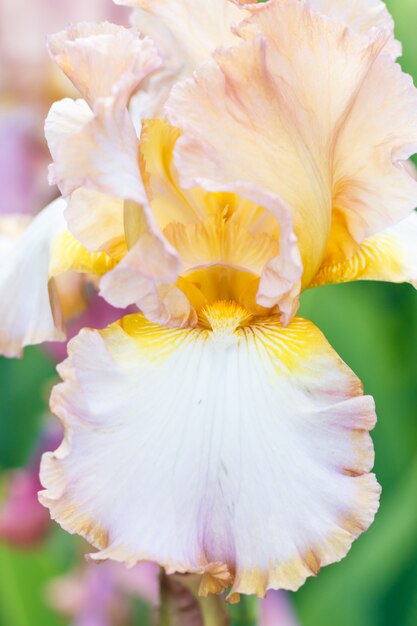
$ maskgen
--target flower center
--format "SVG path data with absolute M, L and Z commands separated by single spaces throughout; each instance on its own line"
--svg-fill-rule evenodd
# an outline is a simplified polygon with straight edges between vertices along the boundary
M 205 310 L 210 309 L 209 304 L 218 307 L 221 302 L 224 310 L 227 304 L 229 310 L 231 305 L 239 307 L 241 311 L 258 316 L 267 315 L 271 312 L 255 303 L 259 282 L 259 277 L 249 272 L 228 266 L 222 265 L 214 265 L 184 273 L 177 282 L 177 286 L 181 289 L 199 315 Z
M 204 327 L 212 329 L 215 334 L 220 335 L 230 335 L 238 328 L 248 325 L 253 318 L 253 314 L 237 303 L 233 301 L 225 301 L 221 300 L 205 306 L 199 314 L 199 324 Z
M 208 329 L 212 331 L 211 339 L 215 346 L 219 348 L 227 348 L 237 343 L 239 339 L 238 333 L 236 333 L 237 329 L 248 326 L 253 318 L 253 314 L 239 304 L 233 301 L 220 300 L 206 306 L 200 311 L 199 318 L 199 326 Z

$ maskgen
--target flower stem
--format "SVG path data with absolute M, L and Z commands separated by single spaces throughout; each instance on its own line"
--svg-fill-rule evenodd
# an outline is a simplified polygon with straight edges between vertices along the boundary
M 258 622 L 258 602 L 257 597 L 241 595 L 240 603 L 229 606 L 229 610 L 231 621 L 231 626 L 257 626 Z

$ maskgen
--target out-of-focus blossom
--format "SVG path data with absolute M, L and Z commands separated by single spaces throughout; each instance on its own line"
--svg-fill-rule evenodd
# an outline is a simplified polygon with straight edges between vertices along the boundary
M 129 570 L 122 564 L 107 562 L 98 567 L 88 563 L 71 574 L 56 580 L 50 584 L 47 592 L 49 603 L 57 610 L 71 618 L 73 626 L 122 626 L 131 622 L 132 612 L 132 603 L 134 599 L 140 599 L 146 601 L 155 610 L 159 603 L 159 569 L 156 565 L 148 563 L 142 563 Z
M 266 597 L 260 604 L 259 626 L 299 626 L 299 623 L 296 617 L 289 598 L 286 592 L 280 591 L 269 591 Z
M 45 515 L 45 510 L 40 506 L 37 495 L 41 485 L 39 481 L 39 463 L 35 468 L 15 470 L 7 477 L 7 486 L 6 499 L 0 510 L 0 540 L 10 544 L 24 547 L 34 545 L 45 537 L 49 524 L 49 515 Z
M 102 20 L 107 19 L 123 23 L 126 18 L 126 12 L 115 6 L 110 0 L 90 0 L 86 2 L 81 0 L 33 0 L 29 3 L 25 0 L 0 0 L 0 92 L 21 102 L 32 103 L 43 103 L 47 106 L 53 99 L 71 91 L 70 85 L 50 62 L 45 47 L 47 35 L 70 23 L 91 19 Z
M 133 565 L 142 560 L 157 562 L 169 572 L 202 574 L 201 595 L 231 589 L 227 599 L 234 603 L 242 593 L 264 596 L 268 589 L 296 589 L 323 566 L 343 558 L 354 540 L 370 525 L 378 507 L 379 487 L 371 471 L 374 457 L 369 431 L 375 424 L 375 407 L 357 379 L 311 322 L 295 317 L 301 290 L 320 284 L 365 278 L 417 282 L 415 249 L 417 185 L 404 163 L 417 148 L 417 92 L 394 60 L 398 51 L 389 17 L 379 2 L 369 0 L 360 19 L 359 3 L 273 0 L 259 6 L 216 1 L 210 10 L 205 0 L 179 2 L 136 3 L 153 14 L 154 25 L 174 31 L 188 19 L 181 55 L 196 51 L 194 76 L 174 85 L 165 107 L 166 118 L 143 120 L 128 109 L 131 98 L 167 67 L 167 51 L 134 31 L 106 24 L 80 24 L 49 39 L 51 54 L 84 97 L 54 104 L 45 127 L 53 159 L 50 176 L 66 198 L 45 210 L 17 243 L 0 278 L 0 296 L 9 292 L 12 277 L 21 277 L 8 308 L 0 311 L 0 347 L 8 354 L 59 331 L 53 297 L 46 291 L 60 274 L 71 270 L 97 274 L 101 295 L 113 306 L 135 305 L 141 310 L 100 331 L 84 330 L 69 344 L 69 358 L 58 368 L 64 382 L 54 389 L 50 406 L 65 426 L 66 436 L 56 453 L 43 456 L 41 500 L 65 529 L 88 539 L 98 550 L 91 560 L 113 559 Z M 198 8 L 214 19 L 216 37 L 197 22 Z M 230 13 L 247 18 L 230 29 Z M 203 32 L 208 32 L 209 42 L 198 57 Z M 231 39 L 217 41 L 219 31 Z
M 0 504 L 0 540 L 19 547 L 31 547 L 35 545 L 45 537 L 50 523 L 49 515 L 45 515 L 45 509 L 39 504 L 38 493 L 41 486 L 39 478 L 39 468 L 41 455 L 45 452 L 54 449 L 62 436 L 58 429 L 54 428 L 45 433 L 37 450 L 26 468 L 11 471 L 4 476 L 6 492 L 4 501 Z
M 48 186 L 45 168 L 48 162 L 48 156 L 43 134 L 44 117 L 51 103 L 57 98 L 76 93 L 71 84 L 50 60 L 46 47 L 46 36 L 71 22 L 87 19 L 126 21 L 126 11 L 116 6 L 109 0 L 31 0 L 0 0 L 0 213 L 36 213 L 53 198 L 55 191 Z
M 42 193 L 41 188 L 45 186 L 45 167 L 47 163 L 47 157 L 40 140 L 39 121 L 37 114 L 28 107 L 0 108 L 0 214 L 31 214 L 39 200 L 45 201 L 52 191 L 50 189 L 46 195 Z

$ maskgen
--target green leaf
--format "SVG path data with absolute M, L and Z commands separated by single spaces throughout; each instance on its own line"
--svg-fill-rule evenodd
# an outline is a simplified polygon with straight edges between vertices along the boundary
M 241 595 L 239 604 L 230 605 L 229 610 L 231 618 L 231 626 L 256 626 L 258 622 L 258 607 L 259 603 L 257 597 L 251 596 Z
M 9 469 L 23 465 L 26 461 L 38 436 L 42 418 L 47 409 L 49 392 L 52 383 L 56 378 L 55 367 L 47 356 L 38 348 L 27 348 L 23 360 L 0 359 L 0 470 Z
M 65 623 L 47 606 L 45 595 L 47 582 L 59 572 L 56 561 L 46 552 L 44 547 L 34 551 L 19 551 L 0 545 L 0 624 L 7 626 L 61 626 Z

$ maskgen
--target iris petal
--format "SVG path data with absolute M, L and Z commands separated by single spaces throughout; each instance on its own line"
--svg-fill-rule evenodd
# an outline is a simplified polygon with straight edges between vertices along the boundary
M 41 500 L 65 529 L 81 534 L 101 550 L 91 556 L 97 560 L 110 558 L 132 564 L 142 560 L 156 561 L 170 571 L 203 573 L 201 593 L 217 592 L 232 584 L 229 600 L 235 601 L 240 593 L 254 593 L 263 596 L 268 588 L 298 589 L 307 576 L 316 574 L 321 566 L 343 558 L 354 539 L 370 525 L 378 505 L 379 488 L 372 473 L 373 450 L 368 431 L 375 423 L 373 400 L 362 395 L 361 385 L 312 324 L 297 317 L 285 330 L 276 316 L 259 320 L 237 305 L 225 302 L 212 305 L 200 314 L 200 324 L 196 329 L 170 330 L 151 323 L 139 314 L 131 316 L 101 332 L 84 331 L 70 344 L 68 360 L 59 369 L 64 382 L 54 389 L 51 407 L 67 429 L 62 447 L 43 458 Z

